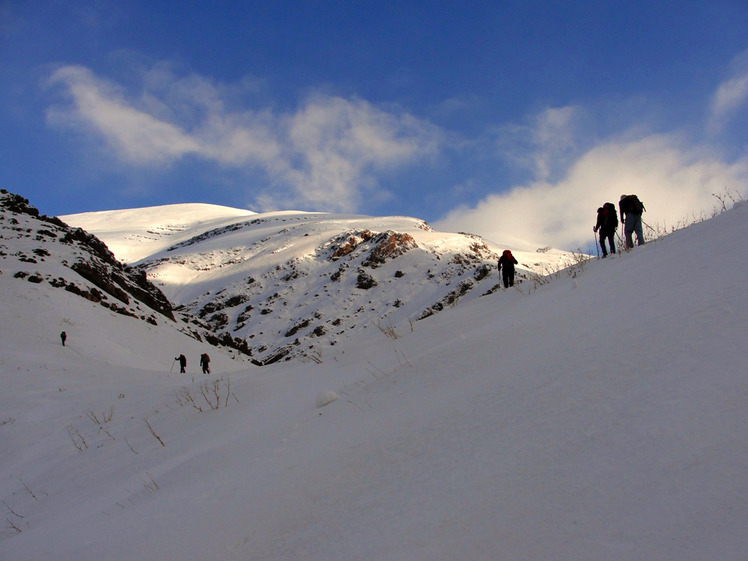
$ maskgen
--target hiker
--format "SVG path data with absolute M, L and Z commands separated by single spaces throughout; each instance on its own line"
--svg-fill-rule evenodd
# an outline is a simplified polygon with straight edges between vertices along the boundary
M 599 241 L 602 251 L 602 258 L 607 257 L 608 251 L 606 248 L 606 241 L 607 239 L 611 255 L 616 253 L 614 240 L 614 236 L 618 225 L 618 219 L 614 203 L 606 202 L 602 207 L 598 208 L 597 215 L 597 222 L 593 229 L 593 232 L 599 232 Z
M 636 195 L 624 195 L 620 195 L 619 208 L 621 220 L 625 225 L 624 230 L 626 245 L 626 249 L 630 249 L 634 247 L 632 235 L 635 232 L 637 239 L 637 245 L 642 245 L 645 243 L 642 229 L 642 215 L 646 210 L 643 204 Z
M 203 374 L 210 374 L 210 370 L 209 366 L 210 358 L 208 354 L 207 353 L 203 353 L 200 358 L 200 365 L 202 369 Z
M 61 342 L 63 347 L 65 346 L 67 335 L 65 331 L 62 331 L 60 334 Z
M 187 364 L 186 357 L 182 354 L 181 354 L 173 360 L 178 361 L 179 361 L 180 367 L 180 373 L 185 373 L 186 371 L 186 362 Z
M 510 250 L 504 250 L 498 262 L 498 270 L 501 271 L 503 266 L 502 278 L 505 289 L 512 285 L 513 287 L 515 272 L 514 265 L 519 263 L 513 256 Z

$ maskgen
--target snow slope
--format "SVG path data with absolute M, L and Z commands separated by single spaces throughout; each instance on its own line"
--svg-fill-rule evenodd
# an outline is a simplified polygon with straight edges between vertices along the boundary
M 0 274 L 4 304 L 0 310 L 0 377 L 0 509 L 4 509 L 0 557 L 9 561 L 36 559 L 321 560 L 584 559 L 743 560 L 748 549 L 748 382 L 745 365 L 745 336 L 748 326 L 746 223 L 748 204 L 615 258 L 591 262 L 570 274 L 553 275 L 549 282 L 481 297 L 414 324 L 400 323 L 389 337 L 378 331 L 338 344 L 318 363 L 285 363 L 256 368 L 220 357 L 211 376 L 168 372 L 167 363 L 180 348 L 195 356 L 201 344 L 174 339 L 164 329 L 131 319 L 125 328 L 105 310 Z M 222 401 L 219 409 L 209 409 L 199 396 L 201 383 L 216 381 Z M 55 339 L 59 325 L 72 325 L 70 347 L 63 349 Z M 183 402 L 193 394 L 204 411 Z

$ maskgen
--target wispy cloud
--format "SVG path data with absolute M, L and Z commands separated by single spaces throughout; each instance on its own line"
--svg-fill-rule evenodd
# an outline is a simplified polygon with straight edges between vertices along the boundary
M 512 123 L 501 126 L 496 133 L 496 155 L 511 166 L 530 172 L 536 181 L 554 181 L 564 174 L 570 165 L 583 149 L 582 144 L 588 141 L 583 126 L 587 118 L 584 110 L 578 106 L 547 108 L 528 118 L 521 124 Z
M 314 202 L 323 203 L 332 199 L 341 202 L 345 208 L 354 209 L 359 205 L 358 197 L 363 193 L 367 182 L 373 181 L 374 173 L 406 164 L 438 149 L 439 133 L 436 128 L 409 115 L 383 111 L 362 100 L 349 100 L 337 97 L 316 96 L 310 99 L 302 109 L 288 119 L 288 145 L 292 153 L 301 157 L 301 164 L 290 171 L 289 176 L 298 196 Z
M 578 107 L 568 106 L 559 108 L 547 108 L 535 119 L 536 123 L 532 130 L 532 140 L 537 149 L 531 152 L 533 156 L 535 172 L 538 178 L 543 181 L 547 181 L 558 171 L 557 166 L 562 165 L 568 156 L 574 152 L 578 136 L 574 133 L 579 120 L 581 111 Z
M 718 86 L 712 98 L 709 108 L 707 126 L 710 133 L 715 134 L 720 132 L 739 109 L 745 106 L 748 101 L 748 52 L 747 50 L 733 60 L 731 76 Z
M 294 205 L 338 211 L 355 211 L 364 193 L 377 187 L 376 172 L 406 165 L 438 150 L 441 137 L 437 128 L 404 112 L 379 108 L 362 100 L 319 95 L 310 96 L 296 112 L 279 114 L 268 108 L 253 110 L 238 108 L 231 101 L 231 89 L 200 76 L 178 77 L 165 65 L 159 65 L 144 73 L 142 90 L 136 95 L 127 93 L 119 84 L 98 77 L 84 67 L 70 66 L 57 69 L 48 82 L 67 93 L 67 100 L 48 109 L 49 123 L 62 126 L 75 126 L 102 137 L 120 160 L 135 166 L 164 166 L 191 155 L 228 167 L 261 169 L 268 175 L 268 187 L 255 193 L 256 204 L 265 209 Z
M 178 127 L 158 119 L 128 103 L 117 85 L 97 79 L 86 67 L 62 67 L 51 76 L 50 84 L 65 84 L 74 105 L 65 108 L 57 107 L 50 109 L 47 114 L 49 121 L 57 125 L 87 126 L 96 130 L 105 138 L 122 159 L 138 164 L 165 163 L 186 154 L 198 152 L 201 145 Z

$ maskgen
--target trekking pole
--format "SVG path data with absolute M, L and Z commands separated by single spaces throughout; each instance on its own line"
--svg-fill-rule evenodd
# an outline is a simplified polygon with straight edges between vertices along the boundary
M 596 236 L 596 232 L 593 228 L 593 244 L 596 250 L 596 255 L 599 260 L 600 255 L 599 254 L 599 249 Z
M 173 368 L 176 361 L 176 359 L 174 359 L 171 364 L 170 373 L 174 372 L 173 371 Z
M 648 224 L 642 220 L 641 219 L 642 224 L 651 232 L 652 240 L 656 240 L 666 235 L 668 234 L 665 232 L 659 233 L 653 228 Z
M 650 226 L 644 221 L 642 219 L 642 224 L 648 228 L 654 233 L 656 234 L 656 230 Z

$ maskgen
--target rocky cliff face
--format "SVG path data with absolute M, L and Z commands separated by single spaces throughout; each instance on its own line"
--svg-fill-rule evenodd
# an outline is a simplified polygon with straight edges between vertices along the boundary
M 174 320 L 171 304 L 161 291 L 149 281 L 143 271 L 120 263 L 101 240 L 79 228 L 72 228 L 59 219 L 43 215 L 24 198 L 0 189 L 0 274 L 11 274 L 17 279 L 38 284 L 47 283 L 51 288 L 61 289 L 101 305 L 117 313 L 139 318 L 154 324 L 158 319 L 151 311 L 157 312 L 160 316 Z

